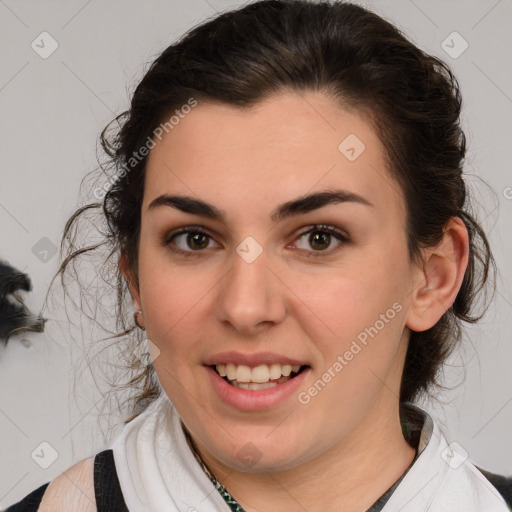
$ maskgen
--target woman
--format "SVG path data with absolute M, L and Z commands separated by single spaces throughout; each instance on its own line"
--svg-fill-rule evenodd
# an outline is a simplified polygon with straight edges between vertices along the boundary
M 275 511 L 279 510 L 410 511 L 510 511 L 511 480 L 476 467 L 456 445 L 449 445 L 438 425 L 413 401 L 434 386 L 441 366 L 460 339 L 461 321 L 476 322 L 472 301 L 485 286 L 494 263 L 484 231 L 471 215 L 462 170 L 466 147 L 459 121 L 461 102 L 457 81 L 443 62 L 420 51 L 386 21 L 355 4 L 265 0 L 225 13 L 195 28 L 157 57 L 134 93 L 129 110 L 116 119 L 121 127 L 110 139 L 106 130 L 101 138 L 114 169 L 105 185 L 94 190 L 109 229 L 107 241 L 119 263 L 119 317 L 122 322 L 123 292 L 129 290 L 137 326 L 146 333 L 151 362 L 137 356 L 141 372 L 132 382 L 143 384 L 138 400 L 145 408 L 129 420 L 109 448 L 81 462 L 7 510 L 58 510 Z M 64 239 L 82 213 L 82 209 L 68 222 Z M 72 248 L 60 271 L 80 254 Z

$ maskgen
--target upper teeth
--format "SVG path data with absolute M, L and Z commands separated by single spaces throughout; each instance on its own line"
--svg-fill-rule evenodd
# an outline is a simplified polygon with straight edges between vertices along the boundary
M 230 380 L 236 380 L 240 382 L 250 382 L 263 383 L 281 378 L 281 376 L 287 377 L 293 372 L 298 372 L 300 368 L 300 365 L 282 365 L 277 363 L 269 365 L 264 364 L 252 368 L 246 365 L 238 365 L 229 363 L 227 364 L 217 364 L 216 369 L 219 374 L 224 377 L 226 376 Z

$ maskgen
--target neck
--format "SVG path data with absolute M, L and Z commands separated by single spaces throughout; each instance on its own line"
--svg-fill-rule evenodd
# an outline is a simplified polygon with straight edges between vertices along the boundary
M 344 510 L 344 512 L 360 512 L 367 509 L 394 484 L 412 462 L 417 451 L 407 443 L 402 433 L 398 405 L 389 413 L 389 403 L 386 403 L 387 416 L 379 407 L 370 415 L 366 415 L 352 433 L 327 452 L 316 458 L 292 469 L 270 473 L 249 473 L 236 471 L 222 464 L 203 449 L 200 450 L 201 457 L 218 480 L 247 512 L 275 512 L 283 510 L 317 512 L 328 510 Z

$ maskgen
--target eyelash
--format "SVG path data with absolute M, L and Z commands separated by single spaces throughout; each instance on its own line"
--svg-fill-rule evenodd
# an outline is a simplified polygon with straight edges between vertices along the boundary
M 316 224 L 318 225 L 310 226 L 308 230 L 301 233 L 297 236 L 297 240 L 309 234 L 317 232 L 327 233 L 335 237 L 342 244 L 336 248 L 328 250 L 310 251 L 309 257 L 324 257 L 329 256 L 341 249 L 342 245 L 349 242 L 349 239 L 346 234 L 333 226 Z M 162 244 L 168 248 L 171 252 L 187 257 L 201 257 L 204 250 L 192 251 L 186 251 L 174 248 L 171 245 L 172 240 L 179 235 L 192 233 L 205 235 L 210 238 L 213 238 L 209 234 L 199 227 L 189 226 L 175 231 L 166 236 Z

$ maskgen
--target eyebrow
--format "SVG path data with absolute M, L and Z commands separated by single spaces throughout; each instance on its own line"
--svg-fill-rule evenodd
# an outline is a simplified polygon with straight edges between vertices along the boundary
M 274 223 L 290 217 L 308 213 L 331 204 L 350 203 L 355 203 L 370 207 L 374 207 L 374 205 L 361 196 L 349 191 L 343 190 L 337 190 L 333 191 L 324 191 L 306 195 L 284 203 L 280 205 L 271 213 L 270 218 Z M 186 213 L 202 216 L 215 220 L 225 221 L 226 216 L 225 212 L 206 202 L 189 196 L 163 194 L 154 199 L 149 205 L 147 211 L 151 211 L 164 206 L 171 207 Z

